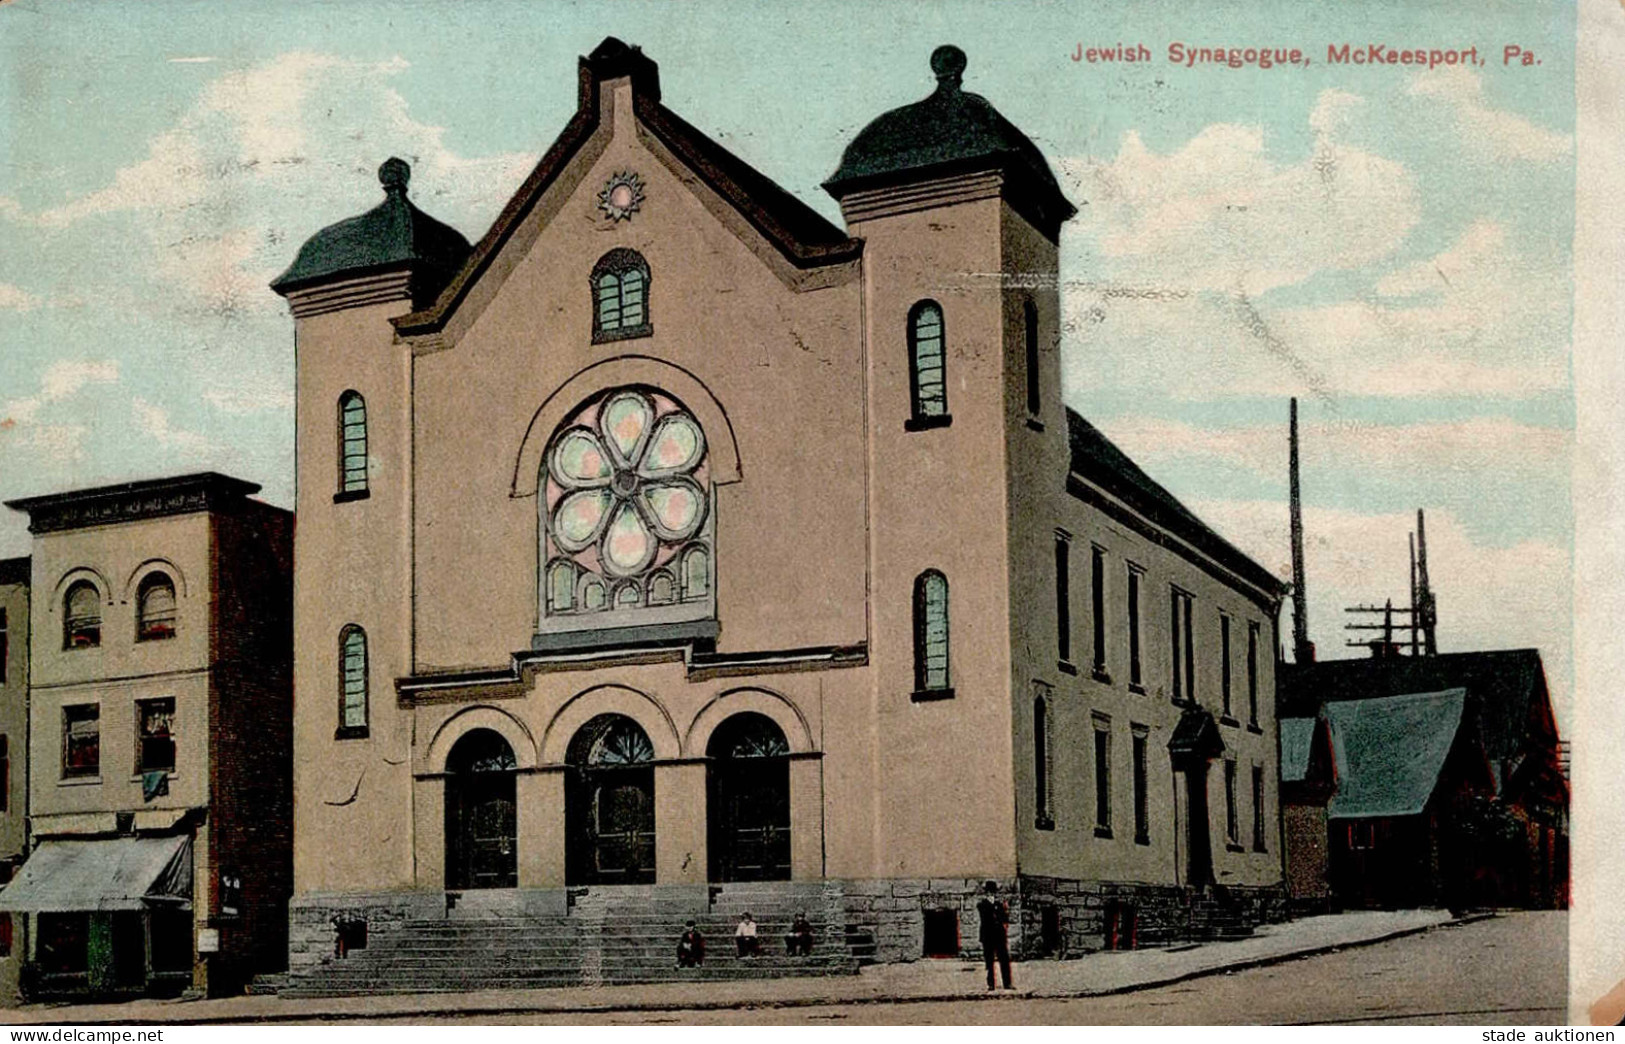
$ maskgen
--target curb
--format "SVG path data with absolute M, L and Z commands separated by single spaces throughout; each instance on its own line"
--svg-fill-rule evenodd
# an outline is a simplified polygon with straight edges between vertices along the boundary
M 601 1015 L 620 1012 L 641 1013 L 759 1009 L 783 1009 L 844 1005 L 910 1004 L 973 1001 L 1004 1002 L 1034 999 L 1075 999 L 1114 996 L 1169 986 L 1197 979 L 1253 969 L 1378 944 L 1447 927 L 1456 927 L 1494 918 L 1494 913 L 1477 913 L 1431 924 L 1398 929 L 1371 937 L 1321 945 L 1108 988 L 1038 992 L 1030 990 L 960 992 L 898 996 L 814 997 L 718 1000 L 697 999 L 691 1002 L 615 1002 L 562 1005 L 557 1003 L 446 1006 L 357 1013 L 338 1011 L 267 1013 L 207 1017 L 153 1018 L 109 1018 L 70 1025 L 240 1025 L 294 1023 L 364 1023 L 384 1019 L 474 1018 L 522 1015 Z M 14 1022 L 10 1026 L 52 1026 L 65 1024 L 60 1020 Z

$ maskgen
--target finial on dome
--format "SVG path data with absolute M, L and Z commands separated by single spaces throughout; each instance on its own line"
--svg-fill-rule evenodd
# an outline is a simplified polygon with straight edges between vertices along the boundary
M 966 52 L 956 46 L 949 44 L 940 46 L 933 51 L 930 60 L 930 66 L 938 81 L 939 90 L 955 91 L 960 88 L 963 73 L 967 64 Z
M 378 173 L 379 180 L 385 191 L 392 194 L 396 192 L 404 193 L 410 178 L 411 170 L 408 162 L 396 157 L 390 157 L 380 167 Z

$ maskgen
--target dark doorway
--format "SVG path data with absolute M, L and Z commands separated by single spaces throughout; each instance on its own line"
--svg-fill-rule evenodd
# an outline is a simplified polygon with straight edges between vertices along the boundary
M 739 713 L 725 720 L 713 734 L 706 750 L 710 760 L 708 777 L 710 878 L 720 882 L 787 880 L 791 877 L 790 848 L 789 748 L 781 729 L 770 718 L 756 713 Z
M 455 890 L 481 888 L 512 888 L 517 886 L 516 792 L 516 761 L 510 745 L 495 731 L 476 728 L 459 739 L 447 759 L 446 811 L 447 887 Z
M 655 875 L 654 751 L 645 731 L 635 722 L 624 715 L 608 714 L 591 719 L 573 738 L 566 756 L 571 768 L 567 797 L 567 881 L 572 885 L 654 883 Z
M 925 957 L 955 958 L 959 956 L 961 943 L 957 910 L 950 908 L 935 908 L 923 910 L 923 944 Z
M 1187 764 L 1184 773 L 1187 786 L 1187 853 L 1187 885 L 1202 888 L 1213 881 L 1210 835 L 1207 775 L 1208 762 L 1194 760 Z

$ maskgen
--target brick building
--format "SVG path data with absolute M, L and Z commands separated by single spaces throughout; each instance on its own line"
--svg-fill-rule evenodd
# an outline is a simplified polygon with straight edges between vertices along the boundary
M 253 973 L 285 965 L 286 903 L 291 886 L 291 513 L 249 498 L 258 485 L 209 472 L 8 501 L 30 519 L 28 654 L 28 858 L 0 896 L 0 907 L 26 927 L 24 990 L 33 997 L 232 992 Z

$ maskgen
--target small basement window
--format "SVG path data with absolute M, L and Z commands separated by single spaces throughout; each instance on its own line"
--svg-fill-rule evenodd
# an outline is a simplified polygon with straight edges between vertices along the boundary
M 957 958 L 960 952 L 960 931 L 957 911 L 951 908 L 936 908 L 923 910 L 924 944 L 924 957 Z

